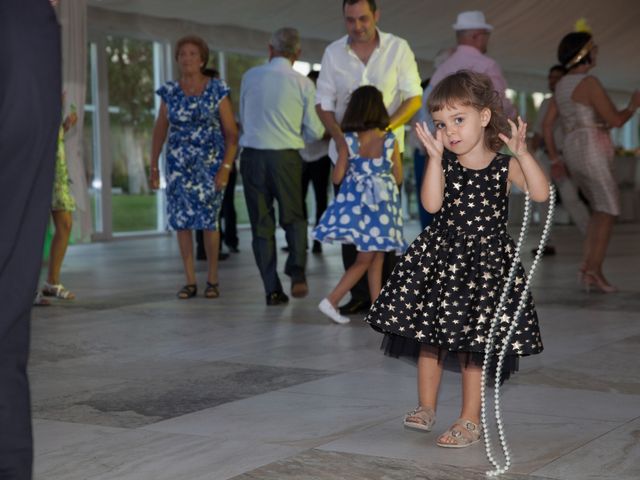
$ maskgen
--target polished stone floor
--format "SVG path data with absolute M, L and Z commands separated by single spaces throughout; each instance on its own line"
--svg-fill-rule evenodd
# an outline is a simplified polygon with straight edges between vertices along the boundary
M 481 443 L 464 450 L 439 449 L 434 443 L 436 435 L 456 419 L 460 405 L 458 376 L 445 373 L 435 432 L 422 434 L 402 429 L 401 414 L 416 405 L 415 366 L 382 356 L 379 350 L 380 336 L 355 317 L 348 327 L 331 324 L 315 309 L 318 302 L 334 284 L 342 271 L 338 246 L 328 246 L 322 256 L 310 256 L 308 264 L 309 296 L 283 307 L 267 307 L 250 248 L 249 232 L 241 231 L 241 252 L 220 264 L 221 298 L 178 301 L 174 294 L 183 282 L 176 241 L 167 236 L 70 247 L 63 273 L 64 284 L 75 291 L 79 299 L 34 310 L 32 350 L 30 368 L 36 448 L 36 480 L 227 480 L 376 480 L 417 479 L 433 480 L 482 479 L 488 465 Z M 533 289 L 546 349 L 541 355 L 521 361 L 521 371 L 503 389 L 504 420 L 515 463 L 506 479 L 640 479 L 640 237 L 639 224 L 627 224 L 616 227 L 606 271 L 622 291 L 611 295 L 581 292 L 576 283 L 580 236 L 570 225 L 555 228 L 553 241 L 559 254 L 543 260 Z M 417 234 L 417 225 L 409 225 L 407 237 Z M 527 244 L 525 263 L 530 262 L 531 239 Z M 199 281 L 204 284 L 204 265 L 199 265 Z

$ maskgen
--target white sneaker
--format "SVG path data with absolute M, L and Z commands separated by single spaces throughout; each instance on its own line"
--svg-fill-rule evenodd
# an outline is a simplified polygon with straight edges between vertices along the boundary
M 349 318 L 341 315 L 337 309 L 333 306 L 327 298 L 324 298 L 318 305 L 319 310 L 333 321 L 339 324 L 346 324 L 350 322 Z

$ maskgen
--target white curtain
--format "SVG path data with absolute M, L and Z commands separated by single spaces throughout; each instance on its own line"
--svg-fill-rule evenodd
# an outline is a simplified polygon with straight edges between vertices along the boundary
M 77 204 L 73 233 L 74 239 L 82 241 L 89 241 L 92 231 L 92 216 L 91 205 L 88 191 L 86 170 L 84 161 L 83 142 L 84 110 L 86 90 L 87 54 L 87 5 L 86 0 L 66 0 L 59 3 L 58 17 L 62 28 L 63 88 L 66 93 L 64 108 L 64 116 L 68 115 L 72 108 L 76 109 L 78 121 L 75 127 L 68 131 L 65 137 L 65 150 L 71 182 L 71 188 Z

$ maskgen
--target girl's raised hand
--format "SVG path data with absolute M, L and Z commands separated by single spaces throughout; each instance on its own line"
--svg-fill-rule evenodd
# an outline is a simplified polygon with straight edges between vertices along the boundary
M 437 129 L 435 138 L 431 133 L 425 121 L 421 124 L 417 122 L 415 127 L 417 136 L 427 151 L 429 158 L 433 158 L 441 160 L 444 152 L 444 146 L 442 140 L 442 130 Z
M 521 117 L 519 115 L 517 119 L 518 124 L 514 123 L 511 119 L 507 119 L 511 129 L 511 138 L 508 137 L 502 133 L 499 133 L 498 136 L 515 156 L 517 158 L 527 153 L 526 134 L 527 123 L 522 121 Z

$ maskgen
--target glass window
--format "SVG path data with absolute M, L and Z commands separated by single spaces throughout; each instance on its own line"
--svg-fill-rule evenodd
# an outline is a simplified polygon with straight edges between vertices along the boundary
M 310 63 L 302 61 L 295 61 L 293 65 L 293 69 L 305 76 L 312 70 L 311 65 Z
M 109 100 L 109 109 L 110 141 L 112 160 L 111 178 L 112 182 L 112 232 L 117 233 L 158 229 L 157 203 L 155 194 L 149 190 L 149 181 L 151 139 L 154 122 L 154 55 L 153 42 L 122 37 L 107 36 L 105 50 L 106 50 Z
M 234 111 L 237 115 L 238 110 L 240 91 L 241 80 L 244 73 L 249 69 L 255 66 L 261 65 L 267 62 L 269 58 L 233 53 L 225 53 L 226 63 L 226 79 L 225 79 L 231 90 L 231 99 Z
M 87 56 L 86 102 L 85 106 L 83 128 L 83 157 L 89 196 L 91 204 L 91 210 L 93 222 L 93 231 L 98 233 L 103 231 L 101 203 L 101 198 L 102 186 L 100 172 L 100 164 L 98 154 L 96 150 L 98 145 L 97 140 L 96 119 L 96 106 L 94 102 L 97 89 L 96 79 L 97 75 L 97 48 L 95 43 L 89 43 L 87 50 Z
M 237 117 L 239 109 L 239 102 L 241 81 L 242 77 L 246 71 L 255 66 L 261 65 L 267 62 L 268 58 L 264 57 L 225 52 L 224 56 L 226 69 L 225 70 L 226 76 L 225 80 L 231 89 L 230 100 L 231 98 L 234 113 Z M 242 185 L 242 178 L 239 171 L 238 172 L 235 195 L 235 203 L 237 214 L 237 224 L 245 224 L 249 223 L 248 215 Z
M 219 76 L 221 71 L 219 64 L 218 66 L 218 52 L 214 51 L 215 50 L 210 50 L 209 53 L 209 58 L 205 68 L 210 72 L 204 72 L 207 73 L 213 73 L 212 70 L 216 71 Z

